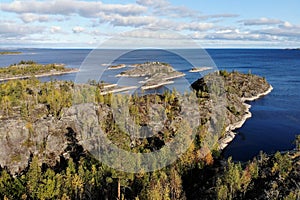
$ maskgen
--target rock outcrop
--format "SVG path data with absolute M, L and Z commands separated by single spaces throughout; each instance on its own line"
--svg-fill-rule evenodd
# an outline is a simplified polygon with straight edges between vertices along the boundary
M 112 110 L 108 105 L 104 104 L 85 103 L 76 105 L 63 109 L 60 117 L 47 116 L 46 114 L 35 120 L 30 122 L 17 117 L 0 120 L 0 167 L 6 166 L 12 174 L 19 173 L 27 167 L 31 156 L 36 154 L 45 163 L 51 166 L 55 166 L 62 156 L 67 159 L 71 156 L 75 157 L 86 150 L 94 148 L 93 139 L 93 135 L 98 134 L 102 131 L 102 126 L 110 119 Z M 249 107 L 244 102 L 253 98 L 257 98 L 271 90 L 271 86 L 267 83 L 265 79 L 257 76 L 237 73 L 231 73 L 219 72 L 205 77 L 195 82 L 192 86 L 198 93 L 200 109 L 200 125 L 205 128 L 207 133 L 214 133 L 209 135 L 202 141 L 207 142 L 206 146 L 211 147 L 215 146 L 219 139 L 219 146 L 221 150 L 231 141 L 234 136 L 231 131 L 236 128 L 241 126 L 249 116 Z M 187 113 L 193 113 L 193 108 L 187 107 Z M 170 125 L 169 128 L 175 128 Z

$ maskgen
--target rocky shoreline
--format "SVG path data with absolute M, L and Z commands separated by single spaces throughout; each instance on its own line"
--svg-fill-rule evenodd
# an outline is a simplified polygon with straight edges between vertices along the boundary
M 37 78 L 53 76 L 60 75 L 75 73 L 79 72 L 79 69 L 71 69 L 68 71 L 59 71 L 44 73 L 42 74 L 32 75 Z M 27 79 L 31 77 L 32 76 L 27 75 L 25 76 L 19 76 L 3 78 L 0 78 L 0 82 L 12 80 L 25 79 Z
M 241 120 L 235 123 L 228 125 L 225 130 L 226 132 L 225 137 L 222 137 L 218 142 L 219 150 L 223 150 L 232 142 L 236 135 L 236 132 L 233 131 L 237 129 L 240 128 L 241 128 L 246 121 L 248 119 L 252 117 L 252 115 L 250 111 L 251 105 L 250 105 L 245 102 L 249 101 L 253 101 L 258 99 L 270 93 L 273 89 L 273 88 L 270 84 L 270 86 L 267 91 L 264 92 L 252 97 L 246 97 L 248 98 L 242 97 L 241 100 L 242 102 L 246 109 L 245 108 L 245 113 L 243 116 Z

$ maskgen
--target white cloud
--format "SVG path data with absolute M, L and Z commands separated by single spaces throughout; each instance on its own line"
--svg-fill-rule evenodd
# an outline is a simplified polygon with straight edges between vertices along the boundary
M 147 8 L 143 6 L 134 4 L 129 4 L 125 5 L 121 4 L 105 4 L 101 2 L 91 2 L 76 0 L 59 0 L 49 1 L 51 0 L 43 1 L 30 0 L 26 1 L 14 1 L 10 3 L 2 3 L 0 8 L 4 11 L 18 13 L 25 13 L 48 14 L 57 15 L 55 14 L 66 15 L 77 14 L 84 17 L 97 17 L 99 13 L 117 13 L 124 16 L 141 14 L 147 10 Z
M 53 33 L 58 33 L 62 31 L 60 30 L 62 30 L 60 26 L 53 26 L 50 28 L 50 32 Z
M 253 30 L 252 32 L 265 35 L 274 38 L 284 38 L 292 40 L 296 39 L 300 39 L 300 25 L 296 25 L 289 22 L 285 22 L 275 27 L 270 27 L 258 30 Z
M 198 19 L 212 19 L 227 18 L 235 18 L 240 16 L 236 14 L 224 13 L 223 14 L 219 14 L 207 15 L 202 15 L 198 16 Z
M 245 26 L 264 25 L 277 25 L 283 23 L 283 21 L 276 19 L 265 18 L 262 18 L 258 19 L 252 19 L 239 21 L 242 22 Z
M 215 27 L 215 25 L 211 23 L 200 23 L 195 22 L 191 23 L 183 23 L 179 26 L 179 30 L 183 30 L 200 31 L 205 31 L 211 29 Z
M 74 26 L 72 30 L 74 34 L 75 33 L 80 33 L 86 30 L 82 27 L 78 26 L 75 27 Z
M 41 33 L 45 31 L 45 28 L 41 26 L 33 26 L 21 24 L 16 23 L 18 22 L 10 21 L 11 22 L 0 21 L 0 36 L 3 37 L 22 37 L 31 34 Z
M 138 0 L 136 1 L 138 5 L 139 4 L 145 6 L 151 6 L 160 7 L 164 7 L 170 5 L 170 3 L 166 0 Z
M 110 15 L 102 15 L 101 18 L 100 22 L 108 22 L 112 25 L 115 26 L 122 26 L 139 27 L 149 25 L 150 25 L 157 22 L 157 18 L 156 17 L 148 16 L 123 16 L 116 14 L 112 14 Z
M 30 13 L 23 13 L 25 14 L 21 14 L 20 17 L 23 22 L 28 23 L 34 22 L 37 21 L 41 22 L 45 22 L 49 21 L 49 17 L 45 15 L 38 15 Z

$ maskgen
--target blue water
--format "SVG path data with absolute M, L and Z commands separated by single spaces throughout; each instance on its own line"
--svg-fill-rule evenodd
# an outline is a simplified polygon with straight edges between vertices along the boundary
M 166 62 L 172 64 L 174 68 L 187 74 L 185 79 L 177 79 L 173 85 L 169 85 L 170 88 L 186 84 L 186 79 L 190 84 L 204 74 L 188 73 L 192 65 L 191 63 L 201 66 L 206 65 L 211 66 L 215 64 L 216 68 L 230 71 L 235 70 L 246 73 L 250 72 L 265 77 L 274 89 L 270 94 L 260 99 L 250 103 L 252 106 L 251 110 L 253 117 L 246 122 L 243 127 L 236 131 L 239 133 L 232 143 L 225 149 L 223 153 L 225 157 L 232 156 L 234 160 L 246 161 L 258 154 L 260 150 L 268 153 L 272 153 L 278 150 L 286 150 L 294 148 L 293 142 L 296 134 L 300 134 L 300 51 L 292 50 L 258 49 L 208 49 L 207 51 L 212 59 L 211 61 L 205 53 L 198 50 L 179 50 L 175 52 L 159 50 L 143 50 L 127 53 L 115 59 L 112 63 L 124 63 L 128 65 L 148 61 L 155 61 Z M 33 60 L 43 64 L 52 63 L 63 63 L 72 68 L 80 68 L 85 59 L 90 54 L 91 50 L 74 49 L 70 50 L 60 49 L 17 49 L 25 53 L 18 55 L 6 55 L 0 56 L 0 67 L 6 66 L 24 60 Z M 106 71 L 99 79 L 109 82 L 117 82 L 120 80 L 114 76 L 125 69 Z M 52 79 L 67 80 L 76 81 L 76 74 L 69 74 L 60 76 L 42 78 L 42 81 L 48 81 Z M 98 51 L 98 56 L 105 55 L 110 56 L 116 53 L 116 50 Z M 104 67 L 104 63 L 99 62 L 99 68 Z M 189 58 L 185 60 L 181 56 Z

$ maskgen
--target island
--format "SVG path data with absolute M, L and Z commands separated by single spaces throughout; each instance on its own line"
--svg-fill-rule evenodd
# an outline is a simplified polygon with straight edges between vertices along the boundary
M 204 66 L 206 67 L 194 67 L 188 71 L 192 73 L 193 73 L 205 71 L 212 69 L 214 68 L 212 67 L 208 67 Z
M 0 51 L 0 55 L 13 55 L 20 54 L 23 52 L 9 51 Z
M 179 78 L 185 76 L 185 74 L 181 72 L 176 71 L 170 64 L 159 62 L 148 62 L 144 63 L 131 65 L 135 68 L 122 72 L 116 76 L 119 77 L 145 77 L 145 79 L 139 83 L 143 83 L 143 85 L 141 89 L 145 90 L 157 88 L 167 84 L 171 84 L 174 83 L 173 79 Z
M 29 78 L 33 76 L 37 78 L 42 77 L 50 76 L 67 74 L 71 73 L 75 73 L 79 71 L 79 69 L 70 68 L 66 68 L 64 64 L 40 64 L 33 61 L 21 61 L 17 64 L 13 64 L 7 67 L 0 68 L 0 81 L 5 81 L 19 79 L 25 79 Z
M 113 65 L 108 67 L 108 69 L 113 69 L 111 70 L 116 69 L 121 69 L 126 67 L 126 65 L 124 64 L 119 64 L 117 65 Z

